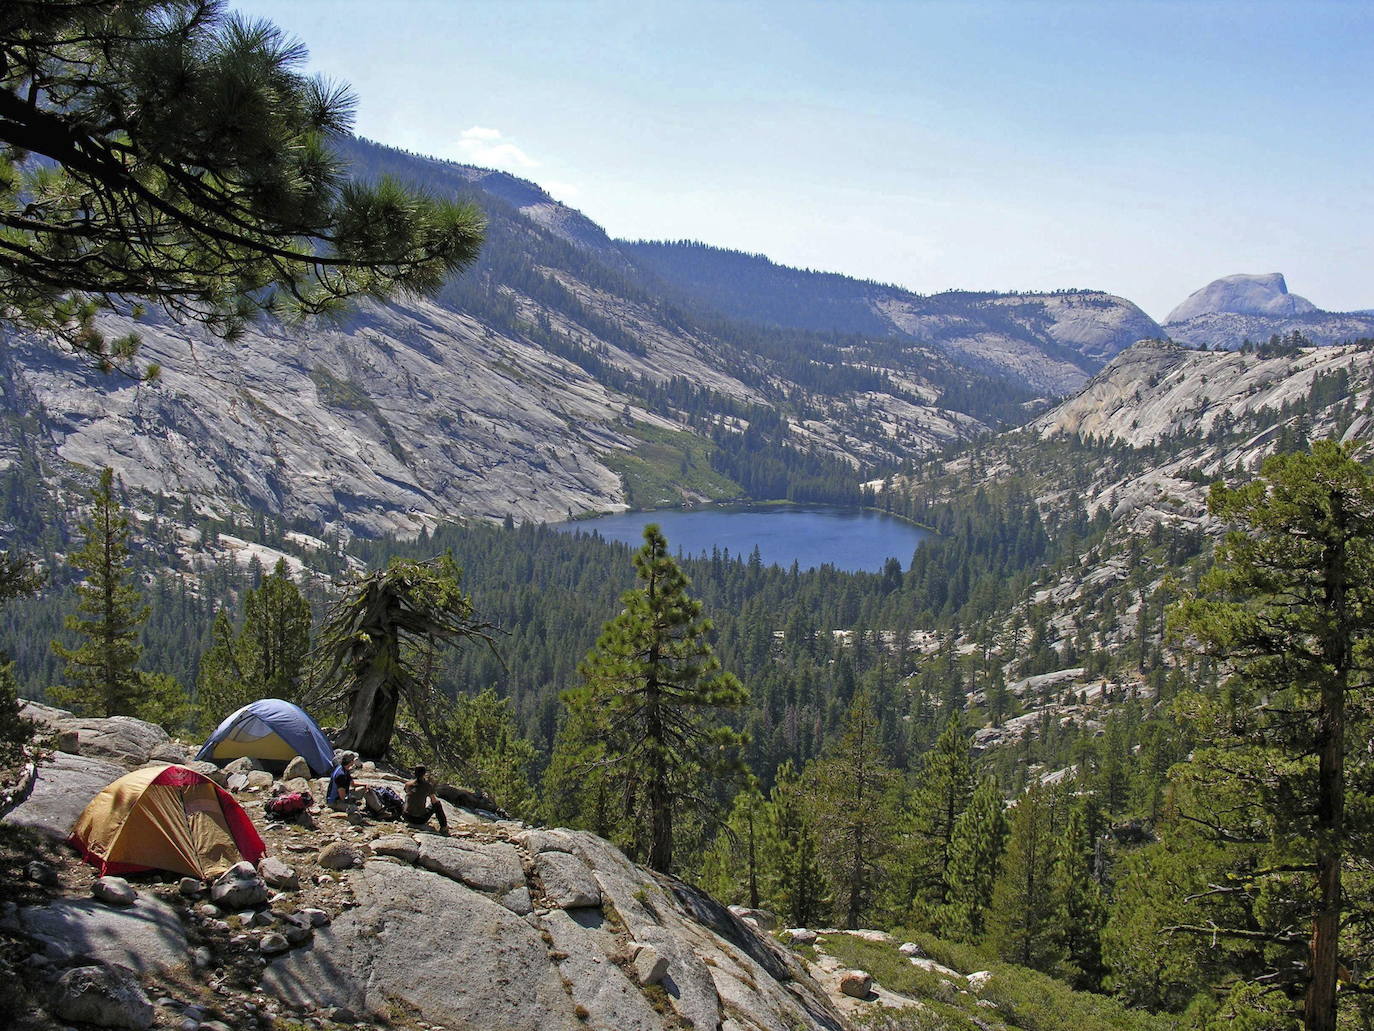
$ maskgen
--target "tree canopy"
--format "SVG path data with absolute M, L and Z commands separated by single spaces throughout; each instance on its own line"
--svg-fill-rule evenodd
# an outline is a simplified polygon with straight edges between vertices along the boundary
M 272 24 L 227 14 L 220 0 L 15 0 L 0 6 L 0 319 L 51 332 L 108 367 L 133 357 L 135 338 L 106 339 L 93 321 L 101 308 L 137 312 L 137 301 L 151 301 L 172 315 L 232 336 L 258 312 L 305 315 L 329 312 L 351 297 L 436 291 L 450 274 L 472 263 L 482 242 L 484 218 L 473 205 L 427 198 L 385 179 L 369 185 L 350 178 L 329 142 L 349 132 L 355 101 L 347 87 L 298 72 L 307 51 Z

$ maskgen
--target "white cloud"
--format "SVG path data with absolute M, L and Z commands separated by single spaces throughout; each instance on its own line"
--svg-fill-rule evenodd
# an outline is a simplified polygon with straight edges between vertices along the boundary
M 514 171 L 526 170 L 539 167 L 540 163 L 532 158 L 498 129 L 474 126 L 462 132 L 455 146 L 457 159 L 481 166 Z

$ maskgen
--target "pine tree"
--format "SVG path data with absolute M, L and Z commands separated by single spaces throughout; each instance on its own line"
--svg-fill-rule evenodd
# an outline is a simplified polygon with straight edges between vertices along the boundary
M 1210 814 L 1217 836 L 1231 844 L 1239 862 L 1247 863 L 1258 845 L 1268 853 L 1259 874 L 1237 872 L 1237 888 L 1263 899 L 1262 912 L 1274 915 L 1262 928 L 1219 926 L 1208 932 L 1210 938 L 1270 936 L 1273 966 L 1257 975 L 1267 987 L 1278 983 L 1303 996 L 1303 1022 L 1308 1031 L 1332 1031 L 1336 1027 L 1343 927 L 1369 897 L 1357 879 L 1343 887 L 1341 874 L 1348 858 L 1367 854 L 1371 831 L 1360 792 L 1358 807 L 1346 805 L 1352 786 L 1370 783 L 1371 675 L 1374 671 L 1374 478 L 1355 458 L 1356 446 L 1319 440 L 1308 454 L 1276 455 L 1265 462 L 1259 479 L 1232 491 L 1218 482 L 1209 496 L 1209 511 L 1233 525 L 1201 586 L 1203 595 L 1184 601 L 1172 614 L 1173 627 L 1191 632 L 1211 655 L 1228 659 L 1236 670 L 1217 701 L 1194 700 L 1190 705 L 1211 744 L 1196 751 L 1188 776 L 1212 786 L 1194 796 L 1204 805 L 1237 780 L 1265 818 L 1240 820 L 1247 810 Z M 1294 926 L 1311 927 L 1311 937 L 1291 933 Z
M 886 875 L 885 862 L 893 846 L 898 776 L 888 765 L 870 695 L 866 688 L 858 689 L 846 715 L 843 735 L 826 757 L 813 763 L 808 773 L 813 825 L 818 838 L 818 855 L 824 867 L 833 872 L 834 904 L 846 927 L 855 929 L 872 911 Z
M 1052 878 L 1052 891 L 1059 909 L 1060 945 L 1064 957 L 1056 974 L 1081 989 L 1096 989 L 1104 973 L 1101 936 L 1106 917 L 1106 905 L 1103 891 L 1096 875 L 1098 816 L 1096 799 L 1090 794 L 1081 797 L 1070 807 L 1067 822 L 1060 840 Z
M 142 652 L 137 638 L 149 611 L 130 581 L 127 565 L 131 527 L 113 492 L 113 470 L 106 467 L 90 494 L 91 512 L 80 528 L 85 538 L 83 546 L 69 556 L 70 564 L 86 572 L 87 578 L 77 589 L 77 613 L 66 618 L 65 627 L 87 638 L 74 649 L 54 640 L 52 648 L 66 662 L 65 685 L 53 688 L 53 700 L 83 713 L 107 716 L 136 714 L 145 691 L 139 673 L 134 669 Z
M 298 694 L 300 678 L 310 644 L 311 615 L 309 606 L 292 579 L 284 559 L 279 559 L 272 572 L 262 578 L 259 586 L 245 596 L 243 628 L 236 643 L 243 680 L 258 697 L 273 697 L 295 702 Z
M 773 896 L 774 871 L 764 866 L 775 851 L 771 846 L 770 837 L 777 823 L 770 803 L 760 791 L 756 779 L 750 777 L 747 784 L 736 794 L 728 816 L 702 861 L 701 884 L 713 897 L 757 909 Z
M 950 860 L 955 825 L 961 814 L 967 809 L 974 790 L 973 759 L 969 736 L 956 709 L 949 716 L 945 727 L 931 750 L 924 758 L 908 808 L 907 819 L 911 833 L 908 851 L 907 897 L 904 904 L 919 909 L 943 905 L 946 900 L 946 874 Z
M 92 0 L 76 4 L 15 0 L 0 8 L 0 221 L 7 247 L 0 268 L 0 311 L 6 321 L 50 331 L 106 366 L 132 357 L 136 339 L 105 340 L 93 320 L 98 308 L 120 308 L 137 298 L 152 301 L 176 316 L 233 332 L 259 310 L 312 314 L 334 310 L 347 298 L 439 290 L 449 275 L 473 262 L 482 240 L 483 216 L 471 203 L 430 199 L 386 179 L 373 183 L 349 177 L 330 143 L 347 135 L 354 101 L 347 88 L 299 73 L 305 49 L 272 24 L 229 14 L 218 0 Z
M 817 840 L 807 796 L 807 785 L 789 759 L 778 767 L 769 800 L 775 827 L 766 842 L 765 865 L 771 874 L 770 882 L 776 884 L 775 894 L 770 897 L 770 905 L 795 927 L 813 926 L 817 921 L 825 903 L 825 882 L 817 852 Z
M 1056 898 L 1052 890 L 1058 847 L 1060 791 L 1035 781 L 1016 801 L 1011 813 L 1009 841 L 994 888 L 991 909 L 987 917 L 989 937 L 1004 959 L 1041 970 L 1050 970 L 1061 957 L 1059 912 Z
M 981 939 L 986 929 L 986 914 L 991 905 L 998 872 L 1007 841 L 1008 827 L 1003 799 L 994 778 L 986 777 L 974 792 L 968 808 L 956 819 L 951 841 L 950 858 L 944 874 L 946 904 L 940 914 L 942 933 L 957 940 L 973 942 Z
M 737 708 L 747 700 L 746 690 L 732 674 L 722 672 L 708 639 L 713 627 L 701 614 L 702 605 L 687 594 L 690 583 L 668 551 L 668 543 L 654 523 L 644 529 L 644 544 L 634 557 L 638 586 L 622 594 L 623 611 L 605 625 L 597 642 L 579 668 L 585 684 L 563 696 L 575 720 L 587 720 L 589 709 L 602 710 L 606 724 L 605 755 L 600 761 L 630 819 L 630 849 L 656 869 L 671 873 L 675 851 L 674 826 L 680 810 L 709 811 L 717 805 L 709 793 L 712 774 L 730 768 L 743 736 L 718 723 L 719 711 Z
M 455 645 L 466 640 L 482 640 L 490 646 L 489 625 L 475 620 L 470 598 L 460 590 L 461 572 L 450 554 L 424 562 L 396 558 L 385 568 L 356 579 L 333 607 L 319 638 L 323 664 L 321 691 L 332 703 L 345 705 L 349 719 L 334 743 L 365 758 L 382 758 L 388 753 L 402 703 L 408 703 L 417 715 L 431 710 L 426 696 L 434 687 L 415 660 L 440 644 Z
M 195 706 L 199 728 L 204 731 L 213 728 L 226 716 L 259 697 L 246 682 L 240 666 L 236 635 L 228 614 L 223 607 L 216 612 L 211 633 L 211 645 L 201 656 L 196 683 Z

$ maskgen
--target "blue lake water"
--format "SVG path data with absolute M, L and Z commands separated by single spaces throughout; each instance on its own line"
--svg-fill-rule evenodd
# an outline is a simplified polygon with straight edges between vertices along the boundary
M 879 571 L 890 556 L 898 559 L 904 569 L 909 566 L 913 552 L 930 533 L 884 513 L 835 506 L 799 505 L 791 506 L 722 506 L 621 513 L 556 525 L 563 532 L 596 532 L 605 539 L 635 545 L 641 544 L 643 527 L 657 522 L 674 553 L 695 557 L 728 550 L 732 557 L 748 557 L 757 546 L 762 562 L 787 568 L 795 560 L 803 570 L 828 564 L 845 571 Z

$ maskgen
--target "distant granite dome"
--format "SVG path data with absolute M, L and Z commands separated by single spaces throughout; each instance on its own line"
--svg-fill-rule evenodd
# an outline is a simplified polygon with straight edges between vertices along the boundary
M 1166 324 L 1180 323 L 1196 317 L 1213 314 L 1230 314 L 1272 316 L 1285 316 L 1306 314 L 1317 310 L 1311 302 L 1300 296 L 1289 293 L 1284 276 L 1280 272 L 1262 275 L 1238 274 L 1218 279 L 1192 294 L 1168 315 Z

